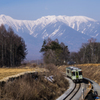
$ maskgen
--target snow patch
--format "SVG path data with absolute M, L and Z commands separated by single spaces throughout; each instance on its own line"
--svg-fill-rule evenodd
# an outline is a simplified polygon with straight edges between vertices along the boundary
M 88 24 L 90 25 L 86 25 L 89 27 L 91 27 L 91 24 Z
M 37 37 L 38 33 L 36 33 L 35 35 L 34 33 L 34 37 Z
M 98 32 L 96 35 L 96 38 L 99 34 Z
M 45 33 L 42 38 L 42 39 L 46 39 L 44 38 L 48 37 L 48 35 L 49 34 Z
M 96 33 L 98 31 L 96 30 L 94 33 Z
M 87 29 L 85 27 L 84 30 L 80 33 L 86 34 L 83 32 Z
M 61 33 L 57 36 L 61 36 L 63 33 Z
M 46 29 L 45 29 L 42 34 L 44 34 L 46 31 Z
M 55 35 L 59 30 L 60 29 L 56 29 L 53 33 L 48 36 L 51 37 Z
M 77 21 L 77 31 L 79 31 L 79 23 Z
M 75 22 L 72 26 L 73 30 L 75 26 Z

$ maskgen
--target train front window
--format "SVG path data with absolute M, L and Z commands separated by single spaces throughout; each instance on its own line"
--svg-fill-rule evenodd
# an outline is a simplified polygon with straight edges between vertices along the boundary
M 75 72 L 72 72 L 72 75 L 75 76 Z
M 82 75 L 82 71 L 79 71 L 79 75 Z
M 78 72 L 76 72 L 76 76 L 78 76 Z

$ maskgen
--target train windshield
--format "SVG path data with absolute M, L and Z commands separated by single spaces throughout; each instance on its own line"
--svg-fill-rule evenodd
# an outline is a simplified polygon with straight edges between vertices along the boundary
M 75 76 L 75 72 L 72 72 L 72 75 Z
M 79 71 L 79 75 L 82 75 L 82 71 Z

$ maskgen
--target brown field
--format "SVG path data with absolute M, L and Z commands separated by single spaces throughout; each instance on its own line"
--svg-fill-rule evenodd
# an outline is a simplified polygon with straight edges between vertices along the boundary
M 85 77 L 95 81 L 96 82 L 100 85 L 100 64 L 77 64 L 73 65 L 68 65 L 70 66 L 74 66 L 82 69 L 83 75 L 83 77 Z M 60 66 L 59 69 L 60 70 L 64 72 L 66 71 L 65 68 L 69 66 L 67 65 L 68 66 L 63 65 L 65 66 Z
M 43 100 L 49 100 L 53 99 L 53 100 L 58 97 L 66 90 L 67 90 L 69 85 L 68 84 L 67 80 L 64 80 L 64 77 L 60 75 L 59 71 L 66 72 L 65 68 L 68 67 L 68 65 L 59 66 L 58 65 L 59 72 L 55 66 L 53 65 L 48 65 L 48 69 L 50 71 L 47 75 L 47 73 L 43 73 L 44 75 L 39 74 L 41 75 L 37 76 L 40 77 L 38 81 L 32 80 L 31 78 L 27 77 L 23 79 L 12 81 L 14 82 L 8 82 L 5 86 L 0 89 L 0 97 L 2 97 L 2 99 L 0 98 L 1 100 L 14 100 L 15 98 L 19 98 L 16 100 L 22 100 L 23 97 L 24 99 L 25 100 L 30 100 L 34 98 L 34 100 L 37 100 L 37 98 Z M 73 66 L 77 67 L 82 69 L 83 75 L 83 77 L 85 77 L 93 80 L 99 84 L 100 86 L 100 64 L 76 64 L 74 65 L 69 65 L 69 66 Z M 0 79 L 20 73 L 28 71 L 46 72 L 44 68 L 40 67 L 23 66 L 25 67 L 13 68 L 0 68 Z M 56 76 L 55 78 L 55 82 L 53 83 L 49 82 L 43 78 L 45 76 L 43 75 L 50 76 L 48 75 L 52 75 Z M 45 68 L 47 67 L 47 64 L 46 66 Z M 17 94 L 19 93 L 20 95 Z M 34 91 L 35 89 L 35 93 Z M 27 90 L 27 94 L 26 92 Z M 9 96 L 9 99 L 8 98 Z
M 18 74 L 24 72 L 31 71 L 35 71 L 40 72 L 45 70 L 43 68 L 35 67 L 36 68 L 28 67 L 19 68 L 21 67 L 17 68 L 0 68 L 0 80 L 6 77 Z

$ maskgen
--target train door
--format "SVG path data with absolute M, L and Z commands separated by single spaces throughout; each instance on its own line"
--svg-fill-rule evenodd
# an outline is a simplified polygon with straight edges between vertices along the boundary
M 79 77 L 79 74 L 77 70 L 76 72 L 76 79 L 80 78 Z

